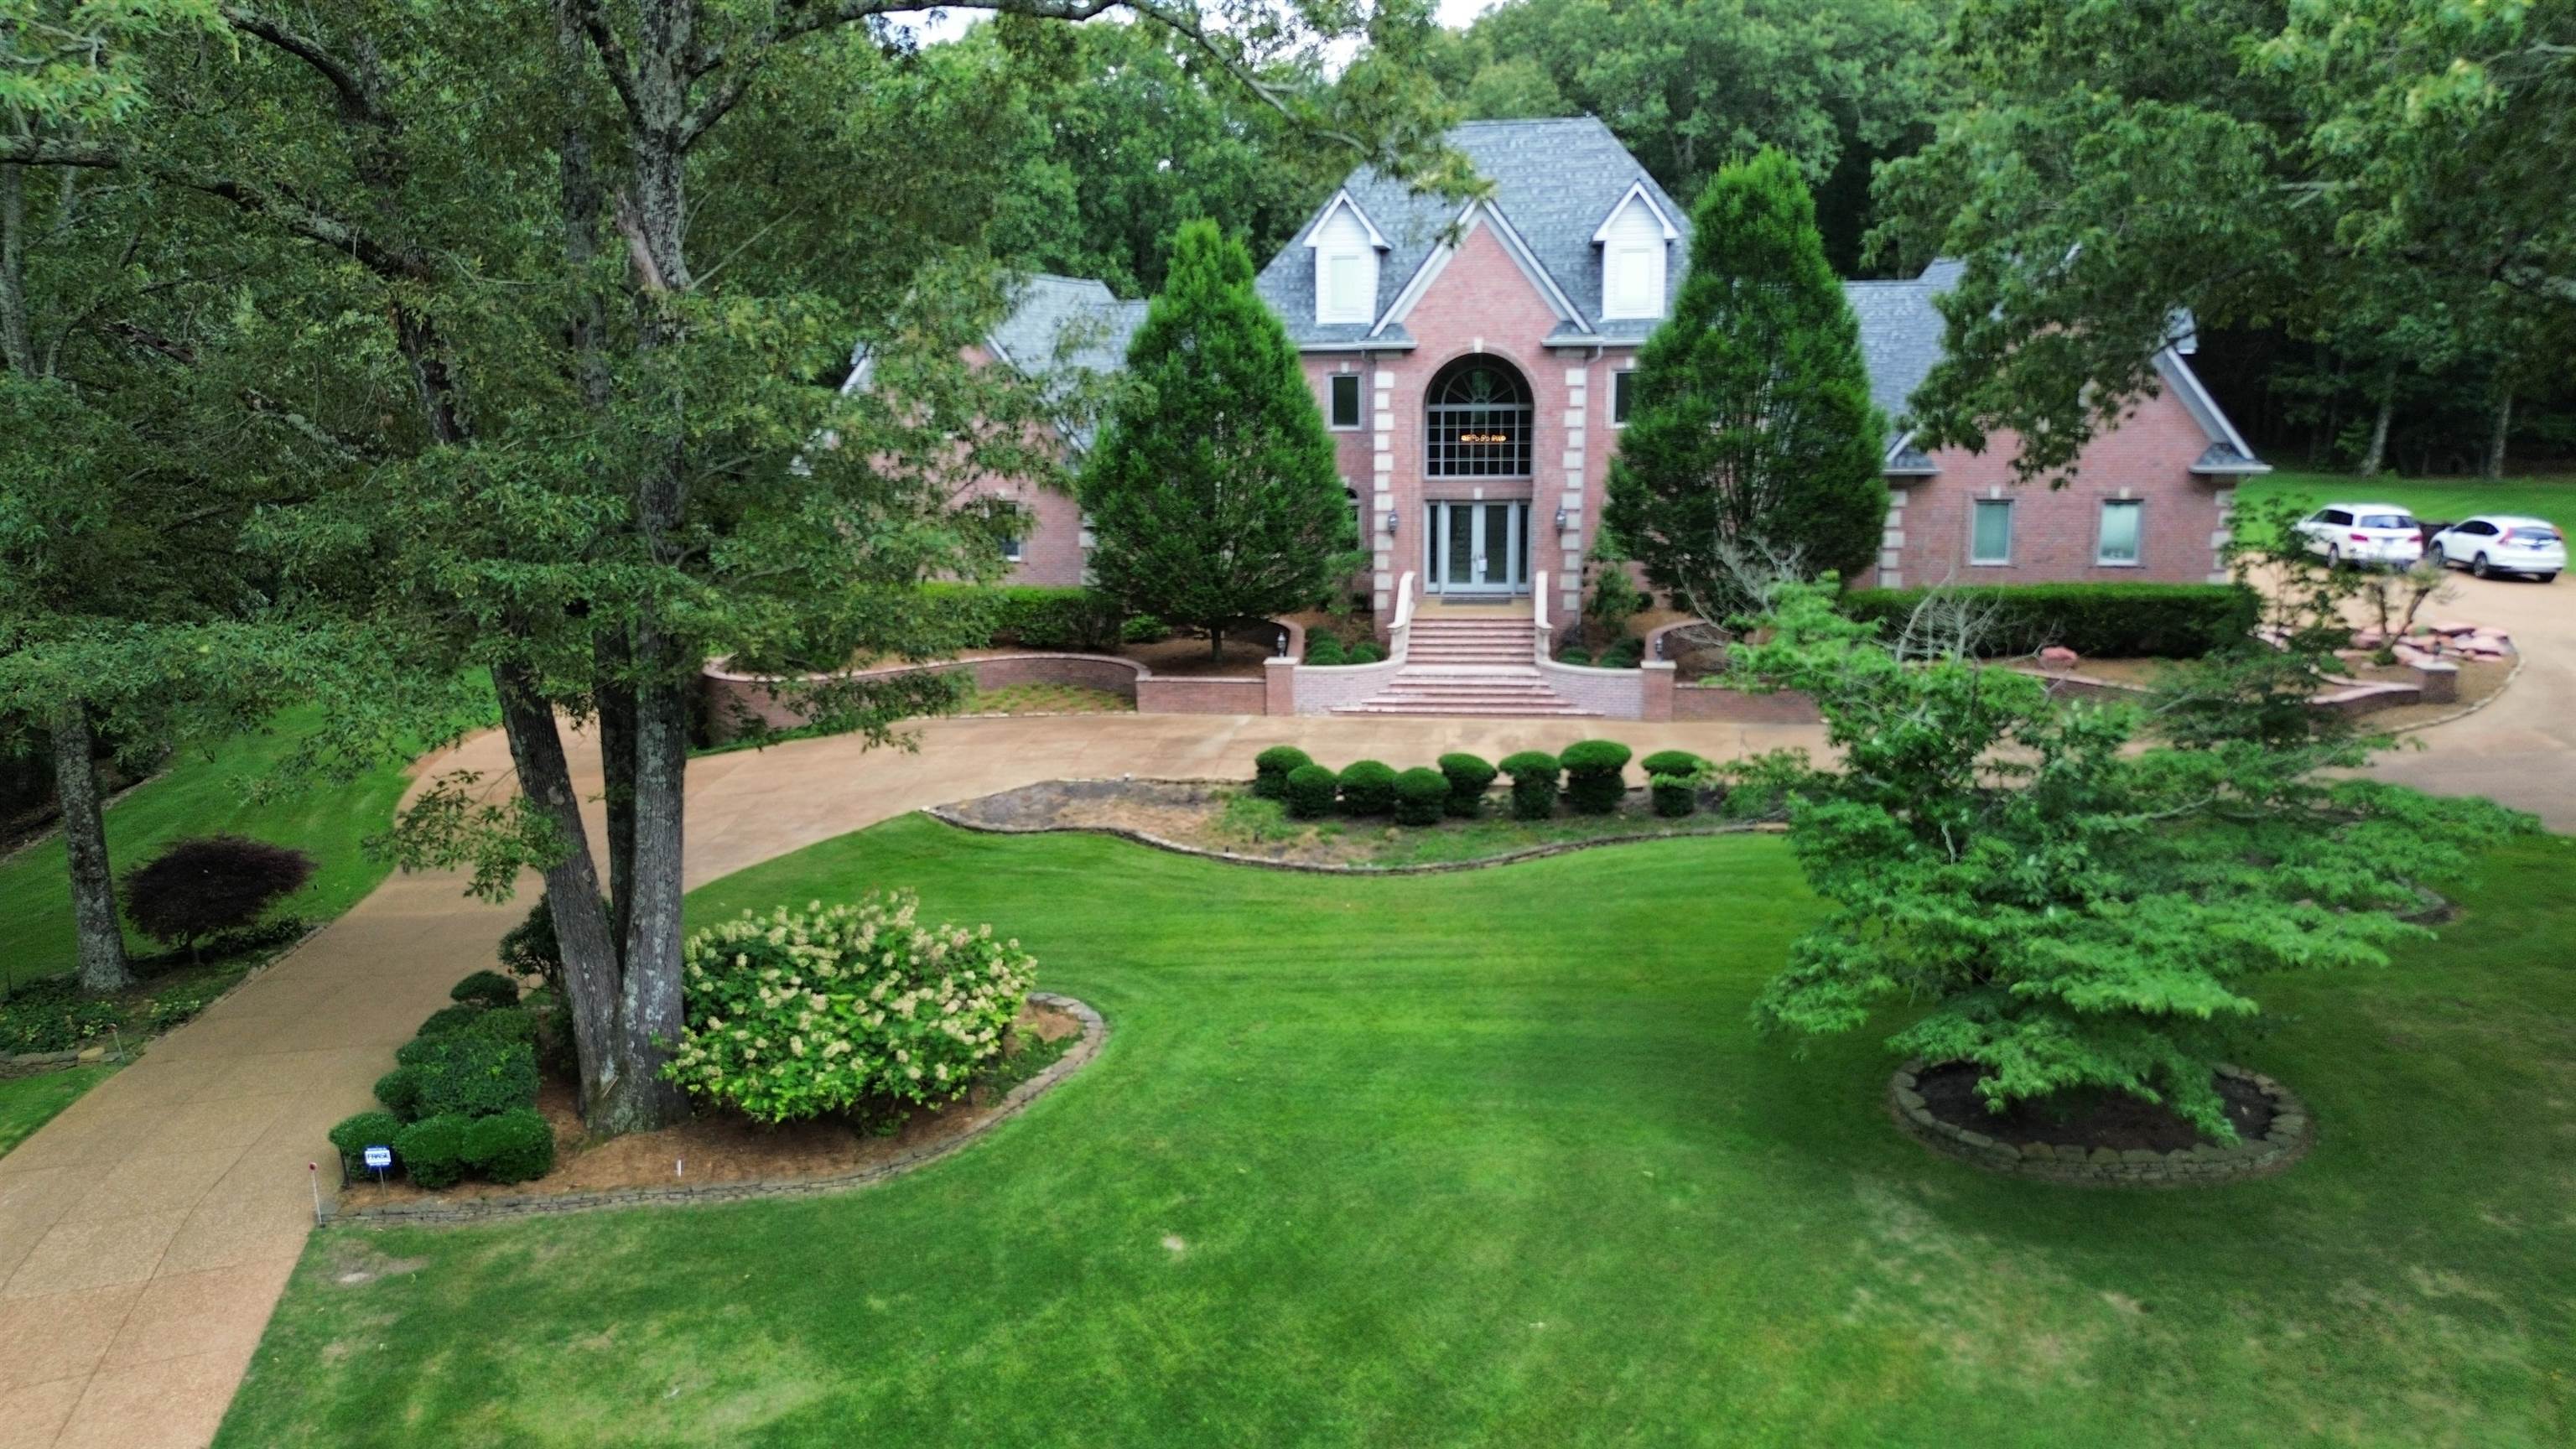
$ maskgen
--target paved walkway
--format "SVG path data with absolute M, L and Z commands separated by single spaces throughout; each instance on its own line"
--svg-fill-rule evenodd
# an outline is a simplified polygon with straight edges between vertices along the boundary
M 327 1126 L 370 1104 L 370 1084 L 456 978 L 491 961 L 493 946 L 527 903 L 491 908 L 464 899 L 454 876 L 395 877 L 294 954 L 91 1092 L 0 1162 L 0 1448 L 199 1446 L 210 1441 L 311 1227 L 309 1163 L 327 1158 Z M 1117 716 L 937 722 L 924 727 L 920 752 L 863 751 L 841 738 L 705 759 L 692 765 L 688 881 L 692 885 L 916 808 L 1060 776 L 1242 776 L 1259 748 L 1292 742 L 1336 763 L 1371 755 L 1400 765 L 1459 748 L 1496 756 L 1607 733 L 1639 749 L 1684 748 L 1719 757 L 1820 740 L 1809 726 L 1645 725 L 1593 720 L 1292 719 Z M 2489 793 L 2576 832 L 2576 587 L 2465 581 L 2452 614 L 2511 628 L 2531 660 L 2505 700 L 2430 735 L 2430 751 L 2396 757 L 2384 772 L 2432 790 Z M 490 736 L 466 744 L 454 762 L 504 774 L 507 753 Z

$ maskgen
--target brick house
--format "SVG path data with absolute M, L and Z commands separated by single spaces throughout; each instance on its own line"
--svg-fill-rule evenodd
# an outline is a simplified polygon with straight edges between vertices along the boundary
M 1492 184 L 1491 196 L 1463 205 L 1417 194 L 1369 169 L 1356 170 L 1259 274 L 1257 286 L 1300 348 L 1373 560 L 1366 582 L 1382 626 L 1408 573 L 1418 600 L 1513 600 L 1548 580 L 1551 623 L 1571 624 L 1639 347 L 1663 318 L 1688 258 L 1689 217 L 1598 120 L 1470 122 L 1449 137 Z M 1942 324 L 1932 300 L 1956 281 L 1954 264 L 1937 264 L 1913 280 L 1848 283 L 1875 402 L 1892 419 L 1886 469 L 1892 504 L 1883 554 L 1861 584 L 1998 583 L 2112 579 L 2190 581 L 2218 576 L 2235 478 L 2265 470 L 2189 369 L 2186 342 L 2156 357 L 2164 388 L 2082 456 L 2076 481 L 2061 490 L 2012 483 L 2008 436 L 1983 453 L 1917 451 L 1902 423 L 1907 399 L 1940 356 Z M 1094 282 L 1038 276 L 989 343 L 994 359 L 1033 371 L 1052 365 L 1117 366 L 1144 310 Z M 1078 584 L 1087 540 L 1072 500 L 995 478 L 988 486 L 1021 497 L 1035 517 L 1016 570 L 1023 583 Z

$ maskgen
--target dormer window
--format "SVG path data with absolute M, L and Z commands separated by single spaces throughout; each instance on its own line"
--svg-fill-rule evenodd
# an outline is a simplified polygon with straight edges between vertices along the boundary
M 1308 234 L 1306 244 L 1314 254 L 1315 321 L 1319 324 L 1366 324 L 1376 321 L 1380 255 L 1389 245 L 1346 192 L 1337 194 Z
M 1602 249 L 1602 284 L 1601 314 L 1604 319 L 1660 318 L 1665 315 L 1669 251 L 1679 232 L 1642 182 L 1633 185 L 1597 228 L 1593 241 Z

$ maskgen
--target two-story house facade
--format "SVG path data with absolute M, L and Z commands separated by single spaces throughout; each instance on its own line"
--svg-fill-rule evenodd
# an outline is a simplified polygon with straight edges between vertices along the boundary
M 1372 559 L 1365 584 L 1382 623 L 1409 575 L 1417 597 L 1457 600 L 1525 598 L 1546 579 L 1551 621 L 1564 628 L 1578 617 L 1583 562 L 1594 538 L 1639 347 L 1666 316 L 1689 259 L 1689 217 L 1599 121 L 1582 118 L 1464 124 L 1449 138 L 1492 186 L 1469 204 L 1425 196 L 1367 168 L 1352 173 L 1259 274 L 1257 287 L 1300 349 Z M 2104 579 L 2198 580 L 2218 575 L 2235 477 L 2265 470 L 2192 374 L 2182 348 L 2156 358 L 2165 387 L 2086 451 L 2069 486 L 2015 485 L 2008 436 L 1981 453 L 1917 451 L 1903 424 L 1905 402 L 1941 355 L 1941 320 L 1932 302 L 1956 277 L 1942 264 L 1917 279 L 1849 284 L 1875 401 L 1891 418 L 1886 470 L 1892 505 L 1882 555 L 1860 584 L 2001 583 Z M 1135 310 L 1092 285 L 1040 278 L 1007 326 L 1032 353 L 1050 330 L 1089 318 L 1120 338 L 1133 330 Z M 1060 502 L 1039 508 L 1038 529 L 1076 533 L 1075 547 L 1031 539 L 1019 573 L 1025 583 L 1079 583 L 1079 516 Z

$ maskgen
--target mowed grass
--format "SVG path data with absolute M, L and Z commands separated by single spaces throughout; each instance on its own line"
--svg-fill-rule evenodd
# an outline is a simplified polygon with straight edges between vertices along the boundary
M 94 1065 L 0 1080 L 0 1155 L 6 1154 L 101 1080 L 118 1069 L 113 1065 Z
M 317 722 L 309 712 L 291 711 L 279 716 L 265 732 L 237 736 L 210 746 L 182 745 L 162 773 L 125 794 L 104 815 L 112 863 L 119 877 L 181 838 L 227 832 L 301 848 L 317 860 L 316 875 L 276 909 L 315 920 L 334 918 L 374 888 L 390 872 L 389 862 L 369 857 L 360 843 L 390 825 L 407 782 L 402 765 L 383 763 L 348 783 L 319 786 L 251 804 L 243 785 L 272 769 Z M 70 972 L 76 964 L 74 929 L 64 851 L 59 832 L 0 863 L 0 971 L 18 981 Z M 129 932 L 129 943 L 138 953 L 161 949 Z
M 1096 1003 L 1113 1026 L 1105 1054 L 983 1143 L 930 1168 L 848 1196 L 426 1229 L 325 1231 L 310 1245 L 218 1441 L 224 1446 L 1784 1445 L 2558 1445 L 2576 1433 L 2576 851 L 2553 839 L 2499 854 L 2461 894 L 2467 917 L 2393 968 L 2267 986 L 2279 1030 L 2245 1058 L 2296 1083 L 2319 1115 L 2316 1153 L 2287 1176 L 2210 1191 L 2112 1194 L 2005 1181 L 1924 1152 L 1888 1124 L 1878 1033 L 1827 1042 L 1803 1057 L 1748 1030 L 1747 1003 L 1814 908 L 1778 839 L 1738 836 L 1614 847 L 1488 871 L 1410 878 L 1331 878 L 1222 866 L 1089 836 L 973 836 L 913 817 L 823 844 L 707 886 L 694 916 L 911 884 L 937 916 L 996 923 L 1035 950 L 1044 985 Z
M 2404 478 L 2388 475 L 2366 479 L 2346 474 L 2283 471 L 2246 481 L 2237 491 L 2240 508 L 2275 497 L 2292 499 L 2309 511 L 2330 501 L 2389 502 L 2404 506 L 2425 521 L 2455 522 L 2480 513 L 2505 513 L 2535 516 L 2556 522 L 2564 529 L 2576 529 L 2576 476 L 2548 478 L 2526 477 L 2491 480 L 2472 478 Z

